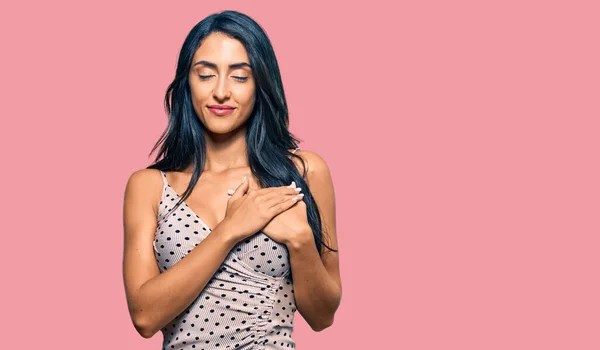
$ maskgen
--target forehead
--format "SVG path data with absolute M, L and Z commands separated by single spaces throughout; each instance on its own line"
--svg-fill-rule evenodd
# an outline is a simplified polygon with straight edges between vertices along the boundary
M 200 60 L 205 60 L 219 64 L 225 64 L 241 62 L 249 62 L 246 50 L 241 42 L 222 33 L 212 33 L 204 39 L 194 55 L 193 62 L 196 62 Z

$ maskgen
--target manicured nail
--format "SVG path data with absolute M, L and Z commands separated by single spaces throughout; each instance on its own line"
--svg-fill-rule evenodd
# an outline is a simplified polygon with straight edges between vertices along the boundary
M 287 186 L 290 188 L 292 188 L 296 187 L 295 181 L 292 181 L 291 185 Z
M 232 195 L 235 191 L 231 189 L 228 189 L 227 192 L 228 194 Z
M 295 188 L 296 193 L 297 192 L 300 192 L 302 189 L 299 187 Z

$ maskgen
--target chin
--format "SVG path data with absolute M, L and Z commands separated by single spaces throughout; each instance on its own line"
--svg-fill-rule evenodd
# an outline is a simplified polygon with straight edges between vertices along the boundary
M 239 119 L 235 117 L 231 118 L 231 116 L 224 117 L 212 115 L 213 114 L 209 113 L 201 118 L 201 122 L 205 130 L 211 133 L 216 134 L 226 134 L 231 133 L 243 127 L 246 120 L 245 120 L 240 124 L 238 123 Z
M 210 132 L 214 134 L 228 134 L 234 132 L 239 129 L 239 126 L 230 124 L 224 125 L 215 125 L 215 123 L 210 123 L 207 125 L 205 125 L 205 128 Z

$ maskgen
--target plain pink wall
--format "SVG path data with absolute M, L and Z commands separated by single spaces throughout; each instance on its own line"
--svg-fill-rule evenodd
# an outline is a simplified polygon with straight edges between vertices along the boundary
M 600 165 L 599 161 L 600 73 L 598 1 L 476 1 L 258 2 L 116 2 L 35 2 L 2 4 L 0 25 L 2 40 L 2 168 L 3 200 L 2 260 L 4 274 L 2 296 L 3 349 L 160 349 L 162 334 L 144 340 L 134 330 L 127 311 L 121 272 L 123 239 L 122 202 L 127 176 L 151 163 L 148 153 L 166 125 L 162 97 L 174 74 L 178 52 L 188 31 L 205 16 L 228 8 L 243 11 L 258 21 L 269 34 L 277 55 L 290 108 L 292 132 L 304 140 L 300 147 L 320 153 L 330 165 L 336 190 L 338 231 L 344 295 L 333 327 L 314 334 L 299 315 L 295 337 L 299 349 L 600 349 L 599 256 Z

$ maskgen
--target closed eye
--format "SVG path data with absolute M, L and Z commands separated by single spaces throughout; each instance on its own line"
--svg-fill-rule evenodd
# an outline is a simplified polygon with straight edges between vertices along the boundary
M 233 77 L 233 78 L 239 81 L 247 81 L 248 79 L 248 77 L 234 76 Z M 205 80 L 215 75 L 198 75 L 201 80 Z

